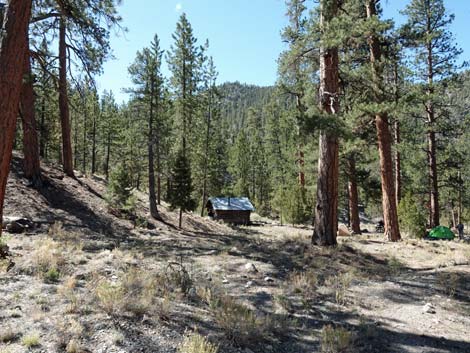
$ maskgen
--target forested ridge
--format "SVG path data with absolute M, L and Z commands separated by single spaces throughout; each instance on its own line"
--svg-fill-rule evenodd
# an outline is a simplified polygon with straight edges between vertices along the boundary
M 467 230 L 470 213 L 470 70 L 451 26 L 456 17 L 446 9 L 445 0 L 409 0 L 400 12 L 404 19 L 399 25 L 384 16 L 380 0 L 285 0 L 286 26 L 278 29 L 284 48 L 277 59 L 276 79 L 271 87 L 239 82 L 221 82 L 210 38 L 196 38 L 189 14 L 182 12 L 175 24 L 170 45 L 164 48 L 157 32 L 126 67 L 129 86 L 100 91 L 96 82 L 105 62 L 112 59 L 111 35 L 125 35 L 126 13 L 119 13 L 120 0 L 10 0 L 0 6 L 0 220 L 0 353 L 29 351 L 229 353 L 452 352 L 468 352 L 470 252 Z M 115 97 L 119 89 L 128 99 L 119 103 Z

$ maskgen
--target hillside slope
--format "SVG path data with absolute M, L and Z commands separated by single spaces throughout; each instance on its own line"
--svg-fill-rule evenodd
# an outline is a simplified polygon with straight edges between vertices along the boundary
M 39 192 L 29 187 L 21 176 L 19 156 L 15 155 L 8 187 L 6 215 L 28 216 L 39 224 L 38 228 L 19 234 L 6 234 L 15 264 L 9 271 L 0 262 L 0 352 L 18 353 L 27 351 L 48 352 L 179 352 L 181 343 L 192 344 L 197 333 L 219 346 L 219 353 L 242 353 L 381 352 L 420 353 L 470 352 L 468 329 L 470 325 L 470 245 L 464 241 L 435 242 L 407 239 L 400 243 L 387 243 L 377 233 L 340 239 L 338 248 L 321 248 L 310 245 L 311 227 L 298 228 L 268 224 L 232 228 L 192 214 L 186 216 L 183 230 L 176 229 L 177 215 L 161 206 L 164 222 L 153 222 L 153 229 L 134 228 L 131 222 L 116 217 L 108 212 L 104 198 L 106 184 L 97 177 L 69 179 L 53 166 L 45 166 L 46 187 Z M 147 214 L 145 194 L 139 193 L 141 217 Z

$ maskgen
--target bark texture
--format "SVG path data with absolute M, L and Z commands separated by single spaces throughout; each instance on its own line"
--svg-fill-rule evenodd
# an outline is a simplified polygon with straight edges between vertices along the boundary
M 62 161 L 64 173 L 70 177 L 74 177 L 71 132 L 70 118 L 68 97 L 67 76 L 67 59 L 66 36 L 66 19 L 61 16 L 59 30 L 59 105 L 61 125 L 62 135 Z
M 390 131 L 388 115 L 384 112 L 378 112 L 375 117 L 375 121 L 377 134 L 380 160 L 382 191 L 382 201 L 384 221 L 384 233 L 387 239 L 391 241 L 397 241 L 401 239 L 399 229 L 393 168 L 392 149 L 392 136 Z M 379 39 L 374 33 L 368 39 L 370 54 L 370 59 L 373 72 L 374 96 L 377 104 L 383 102 L 382 94 L 383 90 L 383 72 L 381 60 L 382 54 Z M 366 9 L 368 18 L 377 16 L 377 0 L 366 0 Z
M 1 39 L 0 58 L 0 221 L 2 220 L 4 199 L 7 181 L 10 167 L 16 122 L 20 100 L 25 53 L 27 46 L 26 42 L 28 27 L 31 11 L 31 0 L 10 0 L 8 8 L 4 28 L 4 32 Z
M 321 131 L 319 141 L 319 153 L 316 200 L 314 230 L 312 241 L 315 244 L 323 246 L 330 246 L 338 244 L 336 240 L 338 225 L 337 221 L 339 160 L 338 154 L 339 150 L 338 138 L 333 131 Z M 320 109 L 324 112 L 333 116 L 339 111 L 339 83 L 338 66 L 339 64 L 337 48 L 328 48 L 322 47 L 320 51 Z M 329 21 L 336 16 L 338 9 L 337 0 L 321 1 L 321 26 L 324 31 L 328 25 Z
M 31 71 L 31 67 L 29 47 L 27 37 L 26 44 L 26 48 L 24 58 L 24 74 L 21 94 L 20 113 L 23 130 L 23 152 L 24 156 L 23 165 L 23 170 L 26 178 L 30 179 L 35 187 L 40 187 L 42 183 L 41 180 L 40 161 L 39 152 L 38 135 L 36 126 L 35 107 L 35 99 L 33 87 L 33 80 Z

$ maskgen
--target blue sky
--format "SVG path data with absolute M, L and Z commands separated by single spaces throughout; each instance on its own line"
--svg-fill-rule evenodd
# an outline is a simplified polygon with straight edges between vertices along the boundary
M 184 10 L 192 25 L 195 35 L 201 44 L 208 38 L 210 45 L 209 54 L 213 56 L 219 73 L 219 82 L 237 81 L 262 85 L 271 85 L 276 81 L 277 71 L 276 61 L 283 47 L 279 32 L 286 24 L 284 0 L 124 0 L 119 9 L 124 25 L 129 31 L 125 33 L 112 34 L 111 44 L 115 58 L 104 64 L 104 74 L 97 79 L 99 90 L 113 90 L 118 102 L 127 101 L 127 95 L 120 90 L 131 85 L 126 68 L 133 62 L 136 52 L 149 44 L 155 34 L 159 35 L 162 49 L 169 49 L 172 43 L 172 35 L 179 17 Z M 470 39 L 467 35 L 467 25 L 470 20 L 470 0 L 445 0 L 447 9 L 456 15 L 452 30 L 460 47 L 464 49 L 463 60 L 470 60 Z M 384 18 L 393 18 L 398 24 L 403 21 L 398 11 L 404 8 L 410 0 L 388 0 L 383 2 Z M 165 65 L 164 74 L 169 75 Z

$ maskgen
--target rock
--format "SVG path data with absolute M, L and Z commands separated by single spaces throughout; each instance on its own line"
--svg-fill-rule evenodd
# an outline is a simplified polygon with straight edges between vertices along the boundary
M 264 281 L 267 282 L 274 282 L 274 279 L 271 277 L 268 276 L 264 278 Z
M 237 247 L 233 246 L 235 247 L 233 247 L 228 251 L 229 255 L 240 255 L 241 252 L 240 251 Z
M 6 229 L 9 233 L 21 233 L 29 229 L 31 229 L 35 227 L 35 223 L 29 219 L 25 217 L 8 217 L 8 216 L 3 218 L 2 223 L 2 229 Z
M 249 273 L 257 273 L 258 271 L 254 264 L 252 263 L 247 263 L 244 267 L 245 271 Z
M 15 222 L 14 222 L 6 225 L 6 231 L 10 233 L 15 234 L 23 233 L 25 230 L 25 228 L 21 225 Z
M 251 349 L 247 348 L 245 348 L 244 353 L 254 353 Z
M 245 286 L 245 288 L 249 288 L 249 287 L 253 286 L 253 281 L 248 281 Z
M 434 314 L 436 313 L 435 309 L 431 303 L 426 303 L 423 307 L 423 312 L 427 313 Z
M 223 284 L 227 284 L 230 282 L 226 279 L 223 279 L 222 282 Z
M 351 236 L 351 233 L 345 225 L 339 225 L 338 228 L 337 235 L 341 237 L 347 236 Z

